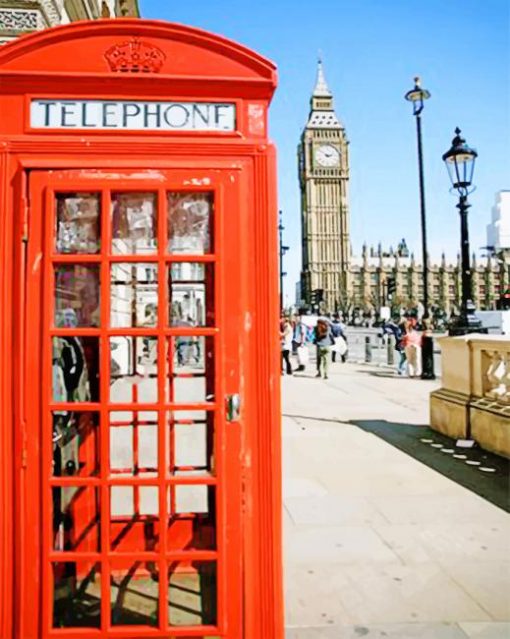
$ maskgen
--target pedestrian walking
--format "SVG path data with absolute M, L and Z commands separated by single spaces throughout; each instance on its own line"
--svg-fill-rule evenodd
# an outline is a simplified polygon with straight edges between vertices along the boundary
M 412 378 L 421 376 L 422 366 L 422 341 L 423 337 L 422 333 L 415 329 L 413 323 L 409 321 L 405 323 L 405 333 L 402 338 L 402 343 L 404 347 L 407 363 L 408 376 Z
M 331 347 L 334 343 L 334 339 L 329 320 L 326 318 L 319 318 L 316 325 L 314 335 L 314 339 L 317 349 L 317 372 L 316 377 L 323 377 L 328 380 L 329 363 Z
M 340 320 L 338 316 L 335 316 L 331 325 L 331 330 L 333 335 L 334 341 L 331 351 L 331 356 L 332 362 L 336 362 L 337 353 L 341 358 L 341 362 L 346 363 L 348 347 L 347 346 L 347 338 L 345 332 L 345 325 Z
M 397 364 L 397 375 L 403 375 L 406 368 L 406 361 L 407 361 L 403 339 L 406 332 L 405 327 L 405 321 L 399 321 L 400 317 L 396 317 L 387 323 L 385 322 L 382 327 L 383 334 L 393 335 L 395 339 L 395 349 L 399 355 L 399 360 Z
M 302 321 L 301 316 L 297 316 L 293 331 L 293 352 L 296 352 L 298 359 L 298 366 L 296 370 L 300 372 L 304 371 L 308 358 L 308 350 L 306 346 L 307 336 L 307 327 Z
M 282 375 L 284 372 L 284 365 L 288 376 L 293 374 L 292 367 L 290 360 L 290 356 L 292 345 L 293 332 L 291 323 L 289 319 L 285 318 L 281 327 L 280 334 L 282 358 Z

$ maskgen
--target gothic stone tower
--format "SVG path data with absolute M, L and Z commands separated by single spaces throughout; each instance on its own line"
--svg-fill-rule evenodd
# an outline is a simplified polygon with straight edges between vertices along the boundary
M 348 156 L 348 142 L 344 128 L 334 112 L 332 95 L 326 83 L 321 61 L 319 59 L 316 84 L 311 99 L 310 114 L 298 147 L 299 175 L 301 194 L 302 252 L 301 295 L 306 304 L 310 306 L 312 290 L 322 289 L 324 303 L 321 310 L 330 312 L 338 310 L 342 305 L 342 300 L 347 294 L 350 253 L 348 198 L 349 165 Z

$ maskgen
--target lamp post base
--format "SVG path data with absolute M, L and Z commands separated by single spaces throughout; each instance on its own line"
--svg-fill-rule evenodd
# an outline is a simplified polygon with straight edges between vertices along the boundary
M 422 339 L 422 370 L 421 379 L 426 380 L 432 380 L 436 379 L 434 368 L 434 345 L 432 336 L 425 334 Z

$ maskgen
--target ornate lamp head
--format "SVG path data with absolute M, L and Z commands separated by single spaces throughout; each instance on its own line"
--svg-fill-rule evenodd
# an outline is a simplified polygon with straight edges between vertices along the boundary
M 423 109 L 424 105 L 424 100 L 429 99 L 431 96 L 430 92 L 426 90 L 421 88 L 421 80 L 418 76 L 414 78 L 415 85 L 413 89 L 409 91 L 405 94 L 405 99 L 413 103 L 413 115 L 419 115 Z
M 450 149 L 443 154 L 442 158 L 446 165 L 453 188 L 462 196 L 467 196 L 472 189 L 472 180 L 477 152 L 469 147 L 463 137 L 461 137 L 461 130 L 457 127 L 455 130 L 455 136 L 452 141 L 452 145 Z

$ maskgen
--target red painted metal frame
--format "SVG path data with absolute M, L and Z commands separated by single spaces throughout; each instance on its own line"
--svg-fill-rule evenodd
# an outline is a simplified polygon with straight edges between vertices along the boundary
M 132 174 L 150 170 L 157 182 L 159 172 L 168 176 L 180 172 L 182 182 L 207 178 L 221 182 L 221 175 L 229 175 L 223 186 L 227 214 L 219 219 L 219 235 L 225 242 L 215 294 L 218 308 L 226 309 L 220 328 L 228 338 L 216 337 L 221 371 L 216 405 L 212 409 L 223 415 L 223 395 L 240 391 L 243 403 L 241 423 L 224 428 L 222 476 L 235 479 L 222 494 L 219 513 L 232 513 L 229 501 L 243 505 L 238 515 L 216 521 L 225 545 L 216 552 L 234 549 L 230 571 L 219 576 L 222 583 L 241 578 L 242 601 L 229 602 L 231 621 L 220 629 L 221 639 L 281 639 L 283 635 L 283 608 L 281 576 L 281 499 L 279 417 L 279 352 L 277 338 L 278 298 L 275 166 L 274 148 L 267 141 L 267 108 L 276 84 L 274 67 L 258 55 L 234 43 L 199 30 L 160 22 L 125 20 L 106 20 L 61 27 L 25 37 L 0 49 L 0 257 L 1 263 L 0 300 L 5 311 L 0 319 L 0 337 L 3 356 L 0 362 L 0 408 L 2 417 L 0 433 L 0 499 L 6 508 L 0 509 L 0 637 L 7 639 L 39 639 L 41 561 L 33 548 L 38 542 L 41 508 L 47 514 L 49 503 L 40 496 L 41 461 L 49 457 L 32 434 L 42 397 L 49 387 L 40 383 L 43 368 L 34 325 L 41 317 L 41 301 L 48 301 L 48 289 L 41 294 L 48 257 L 43 251 L 43 209 L 49 205 L 52 189 L 83 183 L 83 191 L 95 183 L 107 197 L 112 169 L 127 176 L 130 190 L 136 182 Z M 156 132 L 89 135 L 82 131 L 27 131 L 24 111 L 28 96 L 117 99 L 135 96 L 145 99 L 165 99 L 236 101 L 238 129 L 232 134 L 188 132 L 161 135 Z M 114 74 L 106 68 L 103 53 L 110 45 L 138 37 L 165 51 L 167 63 L 160 74 Z M 106 637 L 103 631 L 73 629 L 72 637 Z M 174 629 L 174 636 L 203 636 L 203 631 Z M 108 636 L 141 637 L 140 631 L 131 628 L 131 634 L 113 630 Z M 102 525 L 101 554 L 108 548 L 108 528 Z M 89 405 L 101 412 L 103 428 L 108 407 L 102 402 Z M 100 461 L 105 469 L 109 455 L 103 437 Z M 85 484 L 83 478 L 58 478 L 60 483 Z M 29 202 L 28 182 L 41 199 Z M 143 329 L 143 335 L 160 335 L 159 329 Z M 165 512 L 164 495 L 160 490 L 160 512 Z M 114 404 L 112 410 L 128 410 L 129 405 Z M 101 482 L 91 478 L 87 484 L 106 488 Z M 159 283 L 161 295 L 166 281 L 160 272 Z M 205 328 L 199 334 L 214 335 L 214 328 Z M 54 332 L 46 321 L 46 340 Z M 59 256 L 59 262 L 74 261 L 74 257 Z M 105 571 L 102 589 L 109 588 Z M 55 636 L 72 636 L 57 629 Z M 159 464 L 165 463 L 159 446 Z M 87 328 L 71 332 L 85 335 Z M 105 598 L 103 617 L 108 618 Z M 103 320 L 109 317 L 103 304 Z M 161 339 L 159 357 L 164 357 Z M 83 558 L 98 557 L 84 552 Z M 75 56 L 78 47 L 84 55 Z M 237 456 L 228 453 L 240 449 Z

